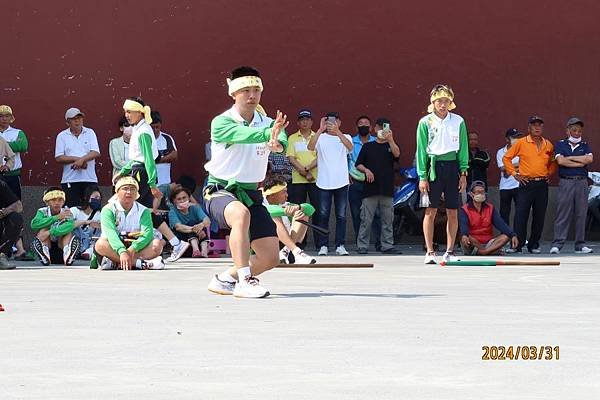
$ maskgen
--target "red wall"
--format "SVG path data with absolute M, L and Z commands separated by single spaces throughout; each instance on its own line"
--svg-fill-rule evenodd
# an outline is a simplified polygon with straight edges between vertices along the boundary
M 538 2 L 531 0 L 492 2 L 479 0 L 411 2 L 386 0 L 367 2 L 330 0 L 227 2 L 181 0 L 77 2 L 61 0 L 42 2 L 28 0 L 3 4 L 1 82 L 0 103 L 12 105 L 16 118 L 14 126 L 23 129 L 30 139 L 30 152 L 24 159 L 24 185 L 58 183 L 61 169 L 54 161 L 54 138 L 64 127 L 64 110 L 74 105 L 86 112 L 86 124 L 97 132 L 103 154 L 97 172 L 103 183 L 109 183 L 108 139 L 117 135 L 116 126 L 124 97 L 140 95 L 163 115 L 165 131 L 175 135 L 180 156 L 173 176 L 183 172 L 201 175 L 210 118 L 230 106 L 224 81 L 229 70 L 241 64 L 253 65 L 262 72 L 265 88 L 263 103 L 270 113 L 279 108 L 294 116 L 299 107 L 308 107 L 318 114 L 331 110 L 340 111 L 345 129 L 351 132 L 357 115 L 388 116 L 403 153 L 403 165 L 412 160 L 416 122 L 425 112 L 430 88 L 437 82 L 451 83 L 456 93 L 457 112 L 466 118 L 469 129 L 480 131 L 483 146 L 494 153 L 503 143 L 503 131 L 512 126 L 525 130 L 528 115 L 535 113 L 545 117 L 547 136 L 554 140 L 563 137 L 565 119 L 574 114 L 586 121 L 586 136 L 593 147 L 600 146 L 597 87 L 600 80 L 600 29 L 597 22 L 600 2 L 579 0 Z

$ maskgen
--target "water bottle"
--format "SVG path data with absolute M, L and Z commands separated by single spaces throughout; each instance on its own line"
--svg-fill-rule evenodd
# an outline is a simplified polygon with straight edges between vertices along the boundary
M 429 196 L 427 191 L 421 193 L 420 202 L 420 207 L 422 208 L 426 208 L 430 207 L 430 201 Z

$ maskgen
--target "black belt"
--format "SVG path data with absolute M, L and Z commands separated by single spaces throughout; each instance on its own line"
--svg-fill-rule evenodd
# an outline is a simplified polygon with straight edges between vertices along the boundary
M 582 180 L 587 179 L 587 176 L 560 176 L 561 179 L 576 180 Z

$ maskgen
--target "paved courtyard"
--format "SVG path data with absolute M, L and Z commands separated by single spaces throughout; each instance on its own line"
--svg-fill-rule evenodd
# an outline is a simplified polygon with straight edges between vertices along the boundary
M 423 266 L 422 255 L 416 255 L 328 257 L 326 262 L 374 262 L 374 269 L 279 269 L 265 274 L 261 282 L 273 293 L 268 299 L 252 300 L 212 295 L 205 289 L 210 277 L 227 263 L 227 259 L 203 261 L 180 260 L 163 271 L 94 271 L 84 266 L 44 268 L 23 262 L 15 271 L 0 271 L 0 302 L 6 311 L 0 313 L 0 399 L 477 399 L 593 399 L 600 395 L 600 256 L 561 255 L 561 267 L 455 267 Z M 484 346 L 559 346 L 559 360 L 482 360 Z M 518 259 L 533 259 L 529 254 Z

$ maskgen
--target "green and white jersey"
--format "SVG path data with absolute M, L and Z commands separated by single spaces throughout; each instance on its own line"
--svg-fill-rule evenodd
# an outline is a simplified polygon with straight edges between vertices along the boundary
M 255 111 L 253 119 L 249 124 L 242 118 L 235 106 L 213 119 L 211 123 L 211 160 L 204 166 L 210 175 L 218 179 L 228 181 L 234 179 L 240 183 L 254 183 L 261 182 L 265 178 L 268 162 L 269 150 L 266 144 L 271 139 L 271 130 L 274 120 Z
M 16 171 L 22 169 L 22 162 L 20 154 L 28 150 L 28 142 L 26 137 L 23 131 L 19 129 L 9 126 L 4 132 L 0 132 L 0 134 L 4 140 L 8 143 L 10 147 L 16 155 L 14 165 L 11 171 Z
M 459 165 L 460 171 L 466 171 L 468 168 L 468 140 L 466 124 L 463 118 L 459 114 L 449 113 L 443 120 L 434 114 L 436 113 L 430 113 L 421 119 L 418 124 L 416 137 L 417 147 L 416 155 L 417 167 L 417 171 L 420 179 L 426 179 L 435 180 L 435 172 L 434 168 L 436 160 L 457 160 Z
M 142 151 L 143 141 L 140 141 L 140 136 L 146 134 L 148 135 L 151 140 L 151 146 L 152 156 L 155 161 L 158 156 L 158 149 L 155 136 L 151 127 L 143 118 L 133 127 L 128 150 L 129 160 L 133 160 L 139 163 L 145 164 L 144 152 Z
M 111 247 L 119 255 L 127 250 L 126 245 L 121 241 L 120 236 L 135 232 L 141 234 L 130 246 L 135 252 L 139 252 L 151 243 L 153 236 L 153 230 L 150 209 L 135 201 L 132 208 L 127 213 L 117 198 L 105 205 L 101 212 L 101 236 L 107 239 Z

